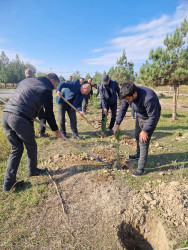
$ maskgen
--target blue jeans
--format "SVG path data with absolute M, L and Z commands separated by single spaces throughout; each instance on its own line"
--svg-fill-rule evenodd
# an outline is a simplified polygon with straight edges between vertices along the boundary
M 9 182 L 13 184 L 16 180 L 16 176 L 18 168 L 23 152 L 24 148 L 23 145 L 25 145 L 27 152 L 27 162 L 28 170 L 30 173 L 35 172 L 35 171 L 37 167 L 37 145 L 35 139 L 34 129 L 33 122 L 26 118 L 12 113 L 6 112 L 4 112 L 2 118 L 2 126 L 5 130 L 5 134 L 11 146 L 12 150 L 9 156 L 6 170 L 4 180 L 5 183 Z

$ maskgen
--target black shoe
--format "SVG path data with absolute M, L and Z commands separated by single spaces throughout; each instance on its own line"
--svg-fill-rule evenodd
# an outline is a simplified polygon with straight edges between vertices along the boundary
M 64 136 L 62 137 L 68 138 L 70 137 L 66 134 L 61 134 Z
M 44 137 L 48 137 L 50 135 L 46 134 L 39 133 L 39 138 Z
M 108 132 L 108 134 L 111 135 L 109 136 L 114 135 L 114 133 L 113 129 L 109 129 Z
M 143 170 L 145 169 L 141 170 L 137 169 L 132 175 L 134 177 L 139 177 L 145 174 L 147 173 Z
M 74 135 L 73 137 L 78 140 L 82 140 L 82 138 L 77 135 Z
M 3 191 L 5 192 L 10 191 L 11 188 L 16 187 L 14 188 L 19 188 L 23 187 L 24 183 L 24 180 L 16 182 L 5 182 L 3 187 Z
M 28 175 L 29 177 L 33 176 L 37 176 L 45 174 L 48 169 L 46 168 L 41 169 L 37 168 L 36 168 L 34 172 L 29 172 Z
M 134 160 L 139 159 L 139 155 L 137 154 L 133 155 L 129 155 L 129 159 L 132 160 Z

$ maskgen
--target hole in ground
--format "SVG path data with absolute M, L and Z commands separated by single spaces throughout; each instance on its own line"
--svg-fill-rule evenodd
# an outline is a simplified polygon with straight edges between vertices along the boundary
M 128 224 L 123 221 L 119 227 L 118 232 L 118 237 L 123 248 L 123 249 L 132 250 L 152 250 L 152 248 L 149 242 L 145 239 L 143 235 L 129 223 Z

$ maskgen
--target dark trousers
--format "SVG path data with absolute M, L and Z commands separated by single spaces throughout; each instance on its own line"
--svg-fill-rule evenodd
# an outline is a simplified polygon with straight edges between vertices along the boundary
M 107 110 L 108 112 L 110 108 L 111 112 L 111 119 L 109 127 L 109 129 L 112 129 L 114 126 L 116 119 L 117 105 L 117 103 L 115 103 L 111 105 L 107 105 Z M 102 121 L 104 121 L 105 116 L 106 116 L 103 111 L 103 108 L 102 111 Z
M 30 173 L 35 172 L 35 171 L 37 167 L 37 145 L 35 139 L 34 129 L 33 122 L 27 119 L 28 118 L 21 117 L 12 113 L 4 112 L 2 118 L 2 126 L 5 130 L 5 134 L 11 146 L 12 150 L 9 156 L 6 170 L 4 180 L 5 183 L 9 182 L 14 183 L 16 180 L 16 176 L 19 164 L 23 153 L 24 147 L 23 145 L 25 145 L 27 152 L 27 162 L 28 170 Z
M 38 115 L 39 120 L 45 124 L 46 124 L 46 117 L 45 112 L 43 107 L 39 110 Z M 46 130 L 46 128 L 44 126 L 40 125 L 39 132 L 39 134 L 44 134 Z
M 60 127 L 60 131 L 65 135 L 66 135 L 66 128 L 65 124 L 66 120 L 65 119 L 65 115 L 66 111 L 67 111 L 70 121 L 71 128 L 73 135 L 78 135 L 77 125 L 77 121 L 76 114 L 75 110 L 72 109 L 69 104 L 65 103 L 59 103 L 58 106 L 58 118 Z
M 87 94 L 83 99 L 82 104 L 82 108 L 83 112 L 86 112 L 88 104 L 89 97 Z
M 139 135 L 143 128 L 147 122 L 148 121 L 147 119 L 145 120 L 136 116 L 135 132 L 135 136 L 137 144 L 137 153 L 139 156 L 138 164 L 138 168 L 139 170 L 143 170 L 145 168 L 147 160 L 149 147 L 150 140 L 154 130 L 155 130 L 158 120 L 152 130 L 148 135 L 149 138 L 148 138 L 147 142 L 141 142 Z

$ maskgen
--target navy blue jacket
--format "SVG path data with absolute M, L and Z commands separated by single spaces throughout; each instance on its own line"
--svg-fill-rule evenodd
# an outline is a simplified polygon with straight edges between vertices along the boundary
M 122 101 L 118 114 L 116 122 L 117 125 L 120 125 L 126 113 L 129 106 L 129 105 L 134 109 L 137 114 L 138 117 L 144 119 L 148 119 L 148 120 L 143 129 L 143 131 L 148 133 L 148 134 L 152 133 L 154 128 L 155 128 L 158 121 L 160 117 L 161 108 L 158 97 L 154 91 L 146 87 L 139 86 L 139 88 L 137 85 L 137 97 L 135 101 L 131 103 L 125 102 L 127 101 L 123 100 Z
M 116 81 L 110 80 L 110 82 L 108 86 L 106 88 L 106 86 L 102 84 L 99 86 L 99 90 L 101 102 L 102 104 L 102 108 L 107 108 L 107 106 L 110 106 L 116 103 L 117 103 L 117 93 L 119 98 L 120 90 L 118 84 Z M 107 89 L 107 88 L 109 88 L 111 95 L 110 93 L 110 97 L 108 92 Z
M 26 78 L 19 83 L 16 89 L 5 106 L 3 111 L 12 113 L 28 118 L 29 120 L 33 120 L 38 114 L 39 109 L 40 109 L 43 105 L 45 109 L 46 119 L 52 130 L 54 131 L 58 129 L 54 115 L 53 110 L 53 100 L 52 91 L 54 87 L 48 78 L 44 77 L 41 77 L 37 79 L 35 78 Z
M 72 100 L 73 106 L 79 110 L 80 111 L 82 111 L 82 102 L 83 98 L 87 95 L 83 95 L 80 91 L 81 85 L 79 80 L 70 82 L 60 82 L 57 87 L 57 91 L 61 91 L 64 87 L 64 90 L 62 92 L 63 97 L 68 101 Z M 64 103 L 64 101 L 61 97 L 60 99 L 57 95 L 56 100 L 56 102 L 59 103 Z

